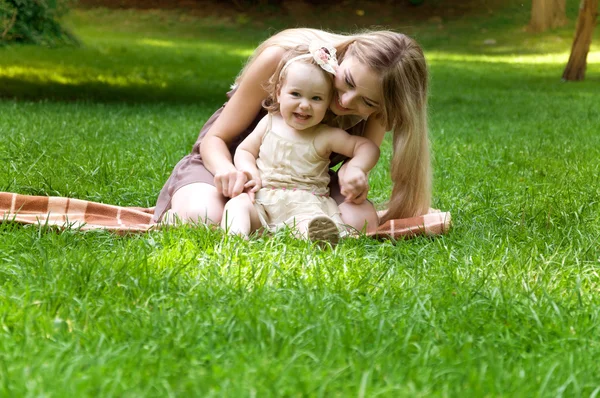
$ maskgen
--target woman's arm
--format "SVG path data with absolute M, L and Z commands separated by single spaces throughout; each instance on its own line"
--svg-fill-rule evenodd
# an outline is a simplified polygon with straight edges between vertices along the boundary
M 215 177 L 215 185 L 218 192 L 227 197 L 235 197 L 243 191 L 247 178 L 245 174 L 237 170 L 233 164 L 228 148 L 228 144 L 251 124 L 260 110 L 262 102 L 267 95 L 262 86 L 271 76 L 274 72 L 285 51 L 279 47 L 269 47 L 262 52 L 252 63 L 246 72 L 236 91 L 226 105 L 221 114 L 204 137 L 201 147 L 201 156 L 206 167 Z
M 385 128 L 375 117 L 372 117 L 367 120 L 365 128 L 365 132 L 364 137 L 369 139 L 379 147 L 380 147 L 386 133 Z

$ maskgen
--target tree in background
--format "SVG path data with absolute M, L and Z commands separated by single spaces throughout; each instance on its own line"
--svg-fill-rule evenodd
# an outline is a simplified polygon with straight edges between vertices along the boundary
M 584 80 L 587 61 L 587 54 L 588 54 L 598 13 L 598 0 L 581 0 L 578 19 L 576 26 L 575 37 L 573 43 L 569 60 L 563 73 L 563 80 Z
M 21 43 L 27 43 L 51 46 L 63 44 L 73 44 L 77 43 L 76 38 L 69 32 L 60 25 L 59 18 L 68 11 L 68 7 L 71 0 L 0 0 L 0 45 L 12 42 Z
M 566 14 L 566 0 L 532 0 L 531 17 L 529 25 L 529 29 L 534 32 L 542 32 L 548 29 L 556 28 L 565 25 L 567 21 Z

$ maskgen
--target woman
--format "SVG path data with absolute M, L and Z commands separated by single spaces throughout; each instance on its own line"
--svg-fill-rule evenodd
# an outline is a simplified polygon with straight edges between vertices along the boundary
M 249 177 L 233 166 L 232 155 L 236 147 L 252 130 L 265 113 L 261 105 L 267 94 L 264 87 L 288 49 L 318 40 L 332 44 L 337 50 L 339 65 L 334 82 L 335 92 L 330 105 L 331 112 L 337 116 L 327 123 L 340 127 L 352 134 L 364 136 L 380 147 L 386 131 L 393 131 L 394 152 L 391 163 L 392 192 L 387 211 L 379 219 L 373 204 L 365 200 L 369 186 L 343 165 L 331 178 L 331 195 L 339 204 L 342 220 L 358 230 L 373 229 L 389 219 L 410 217 L 427 213 L 430 205 L 431 178 L 427 129 L 427 95 L 428 77 L 425 59 L 421 49 L 415 41 L 405 35 L 387 31 L 375 31 L 346 36 L 313 29 L 300 28 L 282 31 L 263 42 L 255 51 L 237 78 L 228 102 L 209 119 L 202 129 L 192 152 L 178 163 L 159 195 L 155 212 L 155 221 L 169 222 L 175 220 L 218 224 L 223 216 L 223 208 L 228 199 L 241 193 Z M 344 160 L 341 156 L 333 156 L 332 166 Z

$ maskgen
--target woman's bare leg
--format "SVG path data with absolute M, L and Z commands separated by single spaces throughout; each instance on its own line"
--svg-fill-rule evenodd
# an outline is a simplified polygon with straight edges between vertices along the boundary
M 341 217 L 344 223 L 362 232 L 368 232 L 376 229 L 379 225 L 379 219 L 375 208 L 371 202 L 366 201 L 359 205 L 348 202 L 344 202 L 339 205 L 339 208 L 341 213 Z
M 175 192 L 171 200 L 171 209 L 164 214 L 162 222 L 167 223 L 185 222 L 183 223 L 201 223 L 209 225 L 214 224 L 218 225 L 221 221 L 225 204 L 227 199 L 217 192 L 216 188 L 210 184 L 202 183 L 194 183 L 182 187 Z
M 252 232 L 256 231 L 261 225 L 257 212 L 248 194 L 243 193 L 229 200 L 225 206 L 224 212 L 221 223 L 222 229 L 233 235 L 239 235 L 247 238 L 250 234 Z

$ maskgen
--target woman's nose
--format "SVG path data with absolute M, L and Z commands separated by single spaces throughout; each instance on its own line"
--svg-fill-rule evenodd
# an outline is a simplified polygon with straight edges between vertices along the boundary
M 350 108 L 352 103 L 353 103 L 355 97 L 355 93 L 351 91 L 347 91 L 349 92 L 345 92 L 340 98 L 341 102 L 342 102 L 342 106 L 346 108 Z

